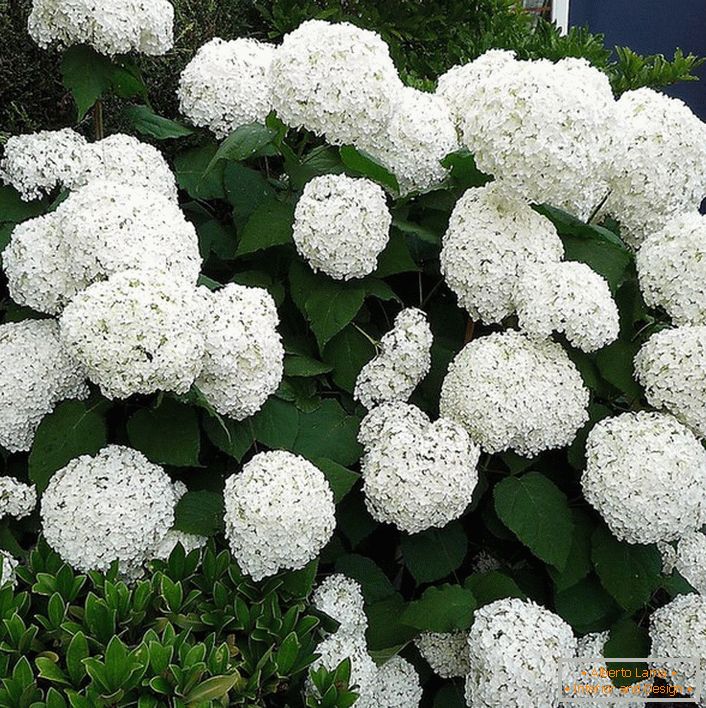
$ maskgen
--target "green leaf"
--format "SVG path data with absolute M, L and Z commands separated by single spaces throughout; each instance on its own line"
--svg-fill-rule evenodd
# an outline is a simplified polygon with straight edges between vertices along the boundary
M 334 494 L 335 503 L 339 503 L 350 491 L 360 478 L 359 474 L 348 469 L 332 460 L 325 458 L 316 458 L 313 462 L 324 474 Z
M 57 406 L 55 410 L 43 419 L 37 430 L 28 462 L 29 475 L 40 492 L 45 490 L 53 473 L 62 468 L 71 460 L 81 455 L 94 455 L 107 444 L 107 428 L 105 420 L 95 404 L 89 409 L 84 401 L 65 401 Z
M 191 135 L 194 131 L 186 126 L 176 121 L 164 117 L 157 114 L 150 108 L 144 105 L 128 106 L 124 112 L 128 120 L 137 132 L 159 140 L 174 139 Z
M 265 176 L 258 170 L 250 168 L 243 164 L 231 162 L 226 165 L 223 174 L 223 180 L 228 201 L 233 207 L 233 217 L 236 225 L 239 229 L 245 224 L 252 213 L 264 203 L 274 200 L 276 193 Z
M 250 425 L 246 422 L 239 422 L 229 418 L 216 419 L 212 416 L 204 416 L 202 423 L 203 428 L 209 440 L 218 448 L 240 462 L 254 442 L 253 435 Z
M 139 409 L 127 422 L 128 438 L 131 446 L 144 453 L 149 460 L 156 463 L 177 466 L 199 466 L 200 431 L 196 409 L 179 403 L 165 396 L 157 409 Z
M 457 521 L 452 521 L 441 529 L 433 528 L 411 535 L 403 535 L 401 542 L 401 547 L 404 563 L 418 584 L 429 583 L 444 578 L 461 566 L 466 555 L 468 547 L 466 534 L 461 524 Z
M 620 609 L 605 591 L 596 577 L 591 575 L 564 590 L 555 594 L 555 605 L 556 611 L 563 619 L 569 623 L 576 632 L 581 633 L 593 632 L 606 630 L 621 613 Z
M 561 570 L 566 564 L 571 547 L 573 531 L 573 521 L 566 496 L 554 483 L 538 472 L 530 472 L 520 477 L 509 477 L 502 480 L 494 489 L 495 510 L 503 523 L 539 558 Z
M 402 614 L 401 621 L 410 626 L 423 631 L 436 632 L 450 632 L 467 629 L 471 625 L 473 618 L 473 613 L 476 607 L 476 601 L 471 591 L 459 585 L 446 584 L 436 587 L 429 587 L 419 600 L 411 602 Z
M 411 254 L 404 234 L 398 231 L 393 229 L 391 233 L 389 242 L 378 258 L 377 265 L 374 275 L 378 278 L 383 278 L 394 274 L 419 271 L 420 269 Z
M 207 536 L 211 536 L 220 530 L 223 524 L 224 504 L 222 495 L 209 491 L 188 491 L 178 502 L 175 509 L 175 519 L 174 528 L 186 533 Z
M 46 201 L 36 201 L 27 202 L 23 201 L 18 191 L 9 186 L 0 186 L 0 222 L 9 222 L 15 224 L 37 216 L 47 211 L 48 205 Z M 9 241 L 9 232 L 8 234 L 8 243 Z
M 345 170 L 338 150 L 332 147 L 321 145 L 314 148 L 300 159 L 289 146 L 283 143 L 280 147 L 284 160 L 285 171 L 289 177 L 292 188 L 299 192 L 309 180 L 316 176 L 326 174 L 340 174 Z
M 209 172 L 219 160 L 242 161 L 250 157 L 272 142 L 276 135 L 275 131 L 263 125 L 256 123 L 250 123 L 237 128 L 222 142 L 207 169 Z
M 291 204 L 271 199 L 257 207 L 248 220 L 241 232 L 236 255 L 239 256 L 260 251 L 274 246 L 287 244 L 292 242 L 292 232 L 294 217 L 294 209 Z
M 326 363 L 333 367 L 332 378 L 336 385 L 349 393 L 353 393 L 356 380 L 363 366 L 376 355 L 376 349 L 372 342 L 353 326 L 349 325 L 327 343 L 323 351 L 323 358 Z
M 195 686 L 187 695 L 185 699 L 188 704 L 196 706 L 201 705 L 205 705 L 214 700 L 224 698 L 235 686 L 245 682 L 237 672 L 230 675 L 216 676 L 209 678 Z
M 395 595 L 394 587 L 389 579 L 378 565 L 371 559 L 358 554 L 344 554 L 337 559 L 335 565 L 336 571 L 356 580 L 361 586 L 365 602 L 369 604 L 375 603 Z
M 218 149 L 217 145 L 213 143 L 208 144 L 186 150 L 177 154 L 174 159 L 174 165 L 177 182 L 180 188 L 185 190 L 192 198 L 202 200 L 225 199 L 226 195 L 224 188 L 224 170 L 222 164 L 217 165 L 212 169 L 207 171 L 208 166 L 213 159 Z
M 300 413 L 298 431 L 293 447 L 293 451 L 311 460 L 326 458 L 344 466 L 353 464 L 358 461 L 362 453 L 362 448 L 357 440 L 359 420 L 348 414 L 336 400 L 326 398 L 317 410 L 309 413 Z
M 89 652 L 88 643 L 85 636 L 82 631 L 78 631 L 72 638 L 66 652 L 66 660 L 67 670 L 71 679 L 72 684 L 77 688 L 86 674 L 83 660 L 89 656 Z
M 567 589 L 588 575 L 592 571 L 591 552 L 591 538 L 595 525 L 591 518 L 585 511 L 578 509 L 571 509 L 574 527 L 569 555 L 564 568 L 560 571 L 553 567 L 548 567 L 547 570 L 553 581 L 556 591 Z
M 71 683 L 66 675 L 55 662 L 48 658 L 39 656 L 35 659 L 35 663 L 39 671 L 39 678 L 42 678 L 52 683 L 70 686 Z
M 447 155 L 441 162 L 442 166 L 450 170 L 451 178 L 455 184 L 465 189 L 482 186 L 492 179 L 480 171 L 477 167 L 472 153 L 468 149 L 464 148 Z
M 285 637 L 275 655 L 275 662 L 277 666 L 278 675 L 282 677 L 287 677 L 289 672 L 293 666 L 301 648 L 296 632 L 292 632 Z
M 603 654 L 606 658 L 615 657 L 648 657 L 650 652 L 651 643 L 648 631 L 628 618 L 618 622 L 611 628 L 609 637 L 603 649 Z M 648 668 L 646 662 L 607 662 L 608 669 L 618 670 L 627 669 L 630 673 L 630 678 L 617 675 L 611 679 L 613 684 L 617 686 L 631 685 L 637 681 L 636 677 Z
M 464 583 L 464 586 L 471 590 L 476 600 L 479 607 L 504 598 L 515 598 L 526 599 L 526 595 L 520 588 L 513 579 L 501 572 L 497 571 L 491 571 L 481 574 L 474 574 L 468 577 Z
M 281 576 L 282 582 L 282 587 L 291 595 L 296 598 L 305 598 L 309 596 L 312 590 L 318 570 L 319 562 L 318 557 L 300 569 L 295 571 L 291 571 Z
M 308 356 L 302 355 L 286 355 L 284 363 L 284 372 L 286 376 L 301 377 L 312 377 L 327 373 L 332 370 L 332 366 Z
M 603 378 L 631 399 L 638 399 L 641 394 L 641 388 L 635 380 L 634 367 L 634 358 L 640 346 L 638 342 L 629 342 L 619 339 L 595 353 L 595 362 Z
M 381 185 L 393 193 L 399 193 L 399 185 L 396 177 L 386 168 L 365 151 L 360 151 L 351 146 L 342 146 L 340 150 L 341 159 L 346 168 L 355 175 L 365 177 Z
M 406 605 L 398 593 L 377 603 L 366 605 L 365 610 L 368 620 L 368 628 L 366 635 L 369 650 L 374 653 L 394 647 L 395 649 L 400 648 L 418 634 L 417 630 L 401 621 L 401 616 Z
M 326 278 L 322 279 L 318 288 L 307 297 L 305 307 L 307 319 L 321 350 L 332 338 L 352 321 L 362 307 L 366 293 L 365 288 L 359 284 L 349 283 L 344 283 Z
M 592 535 L 592 558 L 596 572 L 603 586 L 628 613 L 632 613 L 646 605 L 654 591 L 659 587 L 662 563 L 660 554 L 655 545 L 650 546 L 626 543 L 617 540 L 605 525 L 600 525 Z
M 256 440 L 271 449 L 293 450 L 299 428 L 299 420 L 300 414 L 295 405 L 272 396 L 264 405 L 259 412 L 250 419 L 254 436 Z
M 223 260 L 233 260 L 236 255 L 236 242 L 235 231 L 232 226 L 227 226 L 214 219 L 211 219 L 197 226 L 197 232 L 199 240 L 199 248 L 200 254 L 203 259 L 207 259 L 212 254 Z

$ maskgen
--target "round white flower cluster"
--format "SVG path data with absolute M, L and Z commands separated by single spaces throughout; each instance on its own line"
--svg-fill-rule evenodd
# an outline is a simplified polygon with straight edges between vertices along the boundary
M 706 521 L 706 451 L 691 431 L 668 414 L 642 411 L 635 413 L 626 413 L 598 422 L 589 433 L 586 446 L 586 467 L 581 482 L 585 498 L 601 515 L 617 538 L 632 543 L 646 544 L 676 539 L 686 533 L 700 528 Z
M 175 203 L 159 193 L 128 185 L 98 179 L 72 193 L 54 212 L 26 221 L 15 229 L 9 244 L 3 253 L 3 263 L 11 296 L 17 302 L 51 314 L 58 314 L 75 295 L 92 283 L 124 270 L 139 268 L 146 271 L 166 271 L 175 279 L 195 284 L 199 275 L 201 262 L 196 231 Z
M 366 140 L 386 129 L 402 85 L 385 43 L 377 34 L 346 23 L 331 24 L 320 20 L 311 20 L 303 23 L 295 30 L 287 35 L 275 53 L 271 67 L 272 102 L 279 118 L 293 128 L 304 128 L 319 135 L 325 135 L 330 144 L 343 144 Z
M 572 442 L 578 429 L 588 421 L 589 393 L 577 369 L 561 346 L 551 341 L 534 341 L 515 331 L 511 330 L 486 336 L 468 343 L 452 361 L 442 386 L 440 402 L 440 414 L 464 426 L 474 441 L 490 454 L 510 449 L 521 455 L 532 457 L 544 450 L 564 447 Z
M 627 154 L 610 186 L 611 192 L 602 211 L 616 218 L 621 223 L 621 237 L 636 248 L 648 236 L 662 229 L 671 218 L 685 211 L 697 210 L 706 194 L 706 124 L 700 121 L 683 102 L 647 88 L 623 93 L 617 103 L 619 118 L 616 126 L 626 142 Z
M 149 394 L 159 390 L 186 393 L 200 372 L 204 350 L 204 336 L 201 328 L 206 310 L 206 300 L 195 287 L 174 280 L 171 275 L 133 270 L 117 273 L 105 281 L 97 282 L 75 296 L 60 316 L 61 338 L 70 354 L 85 366 L 89 379 L 98 385 L 107 398 L 125 398 L 135 393 Z
M 495 708 L 499 706 L 541 706 L 545 708 L 556 708 L 558 701 L 556 679 L 560 659 L 576 655 L 577 643 L 570 626 L 555 614 L 533 602 L 513 598 L 495 601 L 476 610 L 468 638 L 470 669 L 466 681 L 466 702 L 474 708 Z
M 637 381 L 644 387 L 647 401 L 656 408 L 664 408 L 689 427 L 701 438 L 706 437 L 706 325 L 693 327 L 687 326 L 658 332 L 650 337 L 637 354 L 634 361 Z
M 276 330 L 279 320 L 274 300 L 267 290 L 230 283 L 218 291 L 206 293 L 207 310 L 203 324 L 205 351 L 202 368 L 195 384 L 218 412 L 238 420 L 242 420 L 258 411 L 280 384 L 283 374 L 284 351 L 280 337 Z
M 451 678 L 464 677 L 470 672 L 470 664 L 467 638 L 469 633 L 461 631 L 447 633 L 424 633 L 415 639 L 415 644 L 423 658 L 427 661 L 434 672 L 442 678 L 447 679 Z
M 643 242 L 635 256 L 640 286 L 646 302 L 650 307 L 662 307 L 676 325 L 706 325 L 706 217 L 696 212 L 690 212 L 673 217 L 662 230 L 648 236 Z
M 361 278 L 375 270 L 378 256 L 387 244 L 392 217 L 387 207 L 383 188 L 364 178 L 351 178 L 345 175 L 328 174 L 314 178 L 307 183 L 296 206 L 293 237 L 297 250 L 316 272 L 320 270 L 335 279 Z
M 588 217 L 608 192 L 607 183 L 600 177 L 610 173 L 618 148 L 617 141 L 615 100 L 606 74 L 592 67 L 584 59 L 568 58 L 555 63 L 547 60 L 518 61 L 501 52 L 491 52 L 470 63 L 479 65 L 466 71 L 457 71 L 442 82 L 440 92 L 456 109 L 462 141 L 474 155 L 479 170 L 493 175 L 529 201 L 552 204 L 584 218 Z M 461 93 L 456 97 L 448 97 L 454 89 Z M 457 87 L 465 77 L 468 82 L 465 86 Z
M 67 128 L 56 131 L 43 131 L 31 134 L 11 136 L 5 144 L 3 157 L 0 161 L 0 180 L 15 187 L 20 193 L 23 199 L 28 201 L 39 198 L 58 187 L 72 182 L 80 171 L 87 143 L 83 137 L 71 129 Z
M 113 561 L 119 561 L 120 572 L 129 579 L 139 577 L 145 562 L 153 557 L 152 552 L 174 523 L 174 509 L 179 495 L 169 477 L 161 467 L 150 462 L 138 451 L 118 445 L 109 445 L 93 457 L 86 455 L 74 459 L 53 475 L 41 499 L 42 532 L 50 546 L 73 568 L 83 571 L 96 570 L 105 571 Z
M 342 574 L 333 574 L 322 580 L 312 597 L 312 604 L 319 610 L 338 622 L 340 626 L 337 631 L 350 636 L 363 636 L 367 629 L 368 624 L 364 609 L 364 600 L 360 585 L 355 581 Z
M 37 501 L 37 494 L 34 485 L 30 486 L 12 477 L 6 476 L 0 477 L 0 520 L 6 516 L 20 519 L 30 514 L 35 508 Z
M 330 539 L 335 527 L 335 508 L 333 494 L 323 473 L 303 457 L 284 451 L 271 451 L 255 455 L 243 468 L 241 472 L 228 478 L 225 487 L 225 513 L 226 535 L 231 549 L 243 572 L 258 580 L 286 569 L 300 569 L 316 556 Z
M 202 46 L 181 74 L 178 91 L 180 110 L 195 125 L 208 127 L 220 140 L 238 127 L 255 122 L 264 123 L 271 109 L 271 96 L 269 74 L 274 52 L 274 46 L 253 39 L 241 38 L 231 41 L 225 41 L 216 37 Z
M 517 311 L 519 328 L 532 337 L 547 338 L 554 332 L 563 332 L 571 345 L 586 352 L 592 352 L 615 341 L 619 333 L 619 313 L 606 280 L 587 265 L 579 262 L 528 264 L 517 283 L 514 296 Z
M 677 543 L 674 567 L 691 586 L 702 595 L 706 595 L 706 535 L 699 531 L 695 531 L 684 535 Z
M 416 533 L 432 527 L 442 527 L 462 514 L 470 502 L 478 480 L 477 465 L 481 452 L 460 425 L 442 418 L 432 424 L 424 412 L 412 405 L 403 403 L 388 403 L 374 409 L 363 419 L 358 438 L 365 449 L 361 467 L 366 507 L 376 520 L 393 524 L 407 533 Z
M 52 411 L 57 403 L 68 398 L 85 398 L 88 394 L 84 370 L 67 352 L 59 341 L 59 328 L 55 320 L 27 320 L 20 322 L 0 325 L 0 445 L 11 452 L 30 450 L 37 428 L 43 417 Z
M 564 254 L 563 246 L 553 224 L 519 199 L 511 196 L 498 184 L 492 183 L 484 187 L 467 190 L 454 207 L 443 242 L 440 258 L 442 273 L 448 286 L 458 297 L 459 304 L 469 312 L 472 318 L 488 323 L 497 323 L 515 311 L 514 290 L 522 270 L 530 264 L 559 262 Z
M 412 664 L 400 656 L 394 656 L 378 669 L 373 700 L 368 702 L 369 708 L 415 708 L 419 706 L 422 696 L 422 689 L 418 675 Z
M 0 549 L 0 586 L 2 586 L 6 583 L 10 583 L 13 587 L 16 583 L 16 569 L 20 562 L 12 556 L 9 552 Z
M 173 47 L 174 8 L 168 0 L 113 0 L 109 3 L 96 2 L 92 0 L 33 0 L 28 23 L 29 34 L 40 47 L 46 48 L 55 43 L 63 47 L 79 44 L 88 44 L 98 52 L 110 56 L 135 52 L 151 55 L 163 55 Z
M 370 409 L 379 404 L 393 401 L 404 402 L 409 398 L 416 387 L 429 371 L 431 364 L 432 333 L 424 313 L 416 308 L 406 308 L 399 313 L 395 319 L 393 328 L 381 338 L 378 355 L 362 367 L 356 380 L 354 392 L 354 398 Z

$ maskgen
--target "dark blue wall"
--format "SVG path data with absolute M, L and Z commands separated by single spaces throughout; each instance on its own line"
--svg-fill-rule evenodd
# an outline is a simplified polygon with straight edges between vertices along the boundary
M 606 44 L 611 47 L 617 45 L 627 46 L 642 54 L 661 53 L 670 58 L 678 46 L 686 53 L 692 52 L 701 56 L 706 55 L 706 2 L 702 0 L 570 0 L 570 25 L 588 25 L 591 31 L 603 33 L 606 38 Z M 701 79 L 697 82 L 681 83 L 665 90 L 668 94 L 678 97 L 687 102 L 702 119 L 706 121 L 706 65 L 696 70 Z

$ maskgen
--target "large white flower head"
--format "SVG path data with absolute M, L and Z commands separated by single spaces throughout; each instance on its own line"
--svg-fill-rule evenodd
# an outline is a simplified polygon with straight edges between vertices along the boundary
M 30 450 L 35 432 L 43 417 L 52 411 L 57 403 L 68 398 L 85 398 L 88 394 L 84 370 L 68 353 L 59 340 L 59 329 L 55 320 L 28 320 L 0 325 L 0 445 L 12 452 Z
M 456 129 L 446 102 L 438 96 L 420 91 L 410 87 L 404 87 L 399 94 L 389 123 L 384 131 L 366 141 L 359 141 L 357 146 L 368 152 L 397 177 L 401 194 L 427 190 L 443 181 L 448 171 L 441 164 L 441 159 L 458 149 Z
M 575 657 L 577 645 L 571 627 L 557 615 L 533 602 L 513 598 L 497 600 L 476 610 L 468 638 L 470 670 L 466 680 L 466 702 L 474 708 L 522 708 L 532 706 L 555 708 L 558 703 L 557 676 L 560 658 Z
M 303 457 L 284 451 L 272 451 L 257 454 L 244 466 L 241 472 L 228 478 L 225 487 L 225 516 L 226 534 L 231 550 L 242 570 L 256 580 L 273 575 L 281 570 L 300 569 L 317 556 L 332 535 L 335 525 L 335 508 L 333 494 L 323 473 Z
M 706 124 L 699 120 L 683 102 L 647 88 L 642 88 L 622 94 L 618 102 L 618 127 L 626 143 L 626 156 L 610 185 L 611 191 L 603 210 L 621 222 L 621 237 L 636 248 L 648 236 L 660 230 L 674 216 L 685 211 L 697 211 L 706 193 Z
M 519 276 L 524 268 L 533 263 L 552 263 L 560 261 L 564 254 L 563 246 L 553 224 L 522 201 L 509 195 L 499 184 L 492 183 L 484 187 L 469 189 L 457 202 L 451 215 L 440 256 L 442 273 L 448 286 L 457 295 L 460 306 L 466 309 L 473 318 L 489 323 L 497 323 L 514 312 L 513 293 Z
M 85 366 L 89 379 L 100 386 L 102 393 L 109 398 L 125 398 L 135 393 L 152 393 L 158 390 L 186 393 L 199 373 L 204 352 L 204 338 L 201 328 L 206 309 L 206 302 L 200 291 L 190 285 L 175 280 L 168 274 L 140 271 L 123 271 L 78 293 L 65 309 L 60 320 L 62 340 L 71 354 Z
M 372 701 L 367 702 L 370 708 L 418 708 L 422 697 L 422 689 L 418 675 L 412 664 L 400 656 L 394 656 L 378 669 L 372 696 Z M 367 704 L 364 699 L 363 704 Z
M 53 475 L 42 497 L 40 507 L 43 533 L 50 546 L 72 567 L 80 571 L 106 570 L 113 561 L 119 561 L 121 573 L 129 578 L 138 577 L 143 564 L 151 558 L 151 551 L 170 529 L 174 521 L 174 510 L 178 495 L 169 477 L 161 467 L 148 461 L 142 453 L 127 447 L 110 444 L 93 457 L 86 455 L 74 459 Z
M 360 278 L 373 272 L 377 265 L 377 257 L 387 244 L 392 218 L 386 204 L 384 190 L 368 179 L 329 174 L 313 178 L 306 185 L 296 207 L 293 231 L 293 237 L 297 250 L 315 271 L 319 270 L 336 279 Z
M 684 535 L 677 543 L 674 567 L 691 586 L 702 595 L 706 595 L 706 536 L 700 530 Z
M 432 333 L 424 312 L 415 308 L 406 308 L 399 313 L 395 319 L 393 328 L 381 338 L 378 356 L 363 366 L 356 380 L 354 397 L 369 409 L 381 403 L 396 401 L 403 402 L 407 400 L 420 382 L 429 371 L 431 364 Z
M 195 126 L 208 127 L 220 140 L 238 127 L 254 122 L 264 123 L 271 109 L 270 68 L 274 51 L 273 45 L 247 38 L 225 41 L 216 37 L 202 46 L 181 74 L 178 92 L 180 110 Z
M 630 543 L 646 544 L 673 540 L 702 526 L 706 521 L 706 451 L 689 429 L 667 414 L 643 411 L 625 414 L 599 421 L 589 433 L 586 446 L 586 467 L 581 482 L 586 499 L 601 515 L 617 538 Z
M 325 135 L 330 144 L 354 143 L 365 140 L 378 133 L 387 125 L 402 85 L 385 43 L 376 33 L 345 23 L 332 24 L 321 20 L 308 20 L 286 36 L 275 52 L 271 68 L 272 101 L 279 118 L 291 127 L 307 129 L 319 135 Z
M 608 192 L 606 180 L 616 153 L 619 133 L 615 127 L 615 103 L 608 77 L 583 59 L 567 58 L 556 63 L 543 59 L 531 61 L 509 60 L 506 53 L 494 52 L 489 58 L 479 57 L 477 70 L 465 72 L 469 82 L 460 92 L 460 126 L 462 141 L 474 155 L 479 169 L 505 182 L 529 201 L 552 204 L 586 219 Z M 454 85 L 462 75 L 460 71 L 442 84 L 442 96 L 448 93 L 447 83 Z
M 528 265 L 517 282 L 514 297 L 519 327 L 531 337 L 546 338 L 553 332 L 563 332 L 570 344 L 586 352 L 592 352 L 615 341 L 619 333 L 619 312 L 606 280 L 587 265 L 579 262 L 558 262 Z
M 202 325 L 205 341 L 205 352 L 202 369 L 196 381 L 196 385 L 215 409 L 221 414 L 240 420 L 256 413 L 270 395 L 276 391 L 282 379 L 284 351 L 277 329 L 279 320 L 274 300 L 265 289 L 229 284 L 219 291 L 206 293 L 207 311 Z
M 338 622 L 340 626 L 335 632 L 351 636 L 363 637 L 369 624 L 364 611 L 364 600 L 361 587 L 359 583 L 342 574 L 333 574 L 322 581 L 317 588 L 312 597 L 312 604 L 319 610 Z
M 366 450 L 361 465 L 366 507 L 376 520 L 393 524 L 407 533 L 416 533 L 432 527 L 442 527 L 462 514 L 470 502 L 478 480 L 476 466 L 481 452 L 460 425 L 442 418 L 433 423 L 420 409 L 406 403 L 388 403 L 375 408 L 366 416 L 361 425 L 359 440 Z
M 19 561 L 13 557 L 10 553 L 4 550 L 0 550 L 0 586 L 9 583 L 14 587 L 16 583 L 16 569 L 19 565 Z
M 420 653 L 437 675 L 444 679 L 464 677 L 470 672 L 470 664 L 467 637 L 469 633 L 462 631 L 446 633 L 424 633 L 415 639 L 415 643 Z
M 88 44 L 98 52 L 110 56 L 135 52 L 151 55 L 162 55 L 169 51 L 173 45 L 174 8 L 168 0 L 112 0 L 108 3 L 91 0 L 33 0 L 28 25 L 30 35 L 40 47 L 46 48 L 53 44 L 66 47 L 76 44 Z
M 10 137 L 4 147 L 4 154 L 0 164 L 0 180 L 12 186 L 19 191 L 24 200 L 36 199 L 73 180 L 81 168 L 86 140 L 72 129 L 67 128 L 55 131 L 47 131 Z
M 30 486 L 12 477 L 6 476 L 0 477 L 0 519 L 7 516 L 19 519 L 23 518 L 31 513 L 35 507 L 37 502 L 37 494 L 34 485 Z
M 647 400 L 653 407 L 666 409 L 682 422 L 692 428 L 700 438 L 706 438 L 706 325 L 693 327 L 687 326 L 658 332 L 650 337 L 637 354 L 634 361 L 637 381 L 644 387 Z
M 510 449 L 530 458 L 545 450 L 564 447 L 572 442 L 578 429 L 588 420 L 589 393 L 578 370 L 560 345 L 551 341 L 534 341 L 515 331 L 491 334 L 468 343 L 452 361 L 442 386 L 440 405 L 441 415 L 457 422 L 466 428 L 474 441 L 490 454 Z

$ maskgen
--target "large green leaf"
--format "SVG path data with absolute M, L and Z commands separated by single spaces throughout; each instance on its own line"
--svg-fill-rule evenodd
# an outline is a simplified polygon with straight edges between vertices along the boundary
M 264 203 L 274 200 L 276 192 L 262 173 L 243 164 L 235 162 L 230 162 L 225 167 L 223 174 L 223 181 L 228 201 L 233 207 L 233 216 L 236 226 L 241 229 L 253 212 Z
M 357 176 L 365 177 L 376 182 L 394 193 L 399 193 L 399 185 L 397 179 L 389 170 L 367 153 L 350 146 L 344 146 L 340 148 L 340 157 L 347 170 Z
M 294 217 L 294 209 L 291 204 L 273 199 L 261 203 L 250 216 L 241 233 L 237 249 L 237 255 L 239 256 L 264 250 L 273 246 L 287 244 L 292 242 L 292 232 Z
M 390 239 L 386 247 L 378 257 L 377 266 L 374 275 L 379 278 L 383 278 L 395 274 L 409 272 L 417 272 L 419 268 L 411 254 L 403 232 L 393 229 L 390 235 Z
M 595 523 L 586 511 L 578 509 L 571 509 L 574 526 L 571 542 L 571 546 L 568 558 L 564 568 L 560 571 L 553 567 L 548 567 L 547 569 L 554 583 L 557 592 L 568 588 L 575 584 L 588 575 L 592 571 L 591 552 L 591 537 L 595 527 Z
M 375 356 L 376 350 L 372 342 L 352 325 L 348 325 L 338 334 L 329 341 L 323 350 L 323 360 L 333 367 L 332 377 L 335 384 L 347 392 L 353 393 L 356 380 L 363 366 Z
M 252 445 L 254 441 L 252 429 L 248 421 L 240 422 L 227 418 L 218 419 L 211 415 L 204 415 L 202 422 L 203 428 L 209 440 L 218 448 L 238 461 L 240 461 Z
M 398 593 L 378 602 L 366 605 L 365 610 L 368 620 L 368 628 L 366 634 L 368 647 L 371 652 L 378 652 L 392 648 L 396 650 L 400 649 L 418 633 L 416 629 L 402 622 L 401 617 L 406 604 Z
M 272 142 L 277 132 L 256 122 L 240 126 L 230 133 L 222 143 L 213 157 L 207 169 L 207 172 L 214 167 L 219 160 L 238 161 L 242 161 L 254 155 Z
M 186 533 L 209 536 L 217 532 L 223 527 L 224 504 L 222 495 L 209 491 L 201 491 L 189 491 L 180 499 L 176 506 L 174 528 Z
M 193 134 L 193 130 L 178 122 L 164 117 L 157 114 L 150 108 L 144 105 L 136 105 L 125 108 L 125 114 L 128 120 L 136 131 L 141 134 L 151 137 L 157 140 L 173 139 L 188 136 Z
M 327 458 L 317 458 L 312 461 L 324 474 L 334 494 L 335 503 L 338 503 L 348 494 L 360 478 L 359 474 Z
M 473 613 L 476 607 L 476 601 L 471 591 L 459 585 L 446 584 L 436 587 L 432 586 L 426 589 L 421 598 L 410 603 L 402 614 L 401 621 L 410 626 L 423 631 L 436 632 L 449 632 L 468 629 L 472 623 Z
M 224 199 L 226 195 L 224 188 L 224 171 L 222 162 L 208 172 L 207 169 L 218 149 L 213 142 L 208 144 L 186 150 L 177 154 L 174 159 L 174 167 L 178 185 L 188 193 L 192 198 L 201 200 L 218 199 Z
M 479 607 L 504 598 L 515 598 L 526 599 L 526 595 L 512 578 L 502 572 L 493 570 L 485 573 L 479 573 L 468 576 L 463 585 L 472 591 Z
M 605 631 L 622 612 L 609 594 L 604 590 L 599 581 L 594 575 L 590 575 L 567 589 L 555 594 L 555 611 L 579 633 Z
M 647 630 L 629 619 L 625 619 L 616 623 L 610 630 L 610 635 L 603 649 L 603 653 L 606 658 L 615 657 L 619 658 L 630 657 L 645 657 L 649 656 L 651 645 L 649 634 Z M 648 668 L 646 662 L 607 662 L 607 667 L 621 672 L 611 679 L 614 685 L 619 686 L 629 685 L 635 683 L 638 675 Z M 629 672 L 629 676 L 623 676 L 623 668 Z
M 346 554 L 341 556 L 336 560 L 335 567 L 337 572 L 342 573 L 360 583 L 366 603 L 374 603 L 395 595 L 394 587 L 389 579 L 378 565 L 371 559 L 358 554 Z
M 336 400 L 326 398 L 318 409 L 309 413 L 300 413 L 298 431 L 293 447 L 294 451 L 312 460 L 327 458 L 344 466 L 353 464 L 358 461 L 362 453 L 362 449 L 357 440 L 359 421 L 356 417 L 348 414 Z
M 254 438 L 271 449 L 293 450 L 299 430 L 300 413 L 294 404 L 272 396 L 257 414 L 250 419 Z
M 9 222 L 13 224 L 19 223 L 25 220 L 39 215 L 47 210 L 48 204 L 44 201 L 37 201 L 27 202 L 23 201 L 19 193 L 13 187 L 7 186 L 0 186 L 0 223 L 5 222 Z M 8 230 L 7 235 L 7 240 L 9 241 L 10 232 Z
M 453 521 L 440 529 L 430 529 L 416 534 L 403 536 L 401 542 L 402 553 L 405 565 L 414 577 L 418 584 L 433 582 L 446 577 L 460 567 L 466 555 L 468 546 L 466 534 L 461 524 L 457 521 Z

